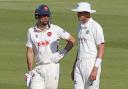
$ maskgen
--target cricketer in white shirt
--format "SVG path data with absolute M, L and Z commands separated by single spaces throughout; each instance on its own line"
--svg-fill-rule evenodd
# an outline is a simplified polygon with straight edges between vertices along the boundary
M 58 45 L 59 39 L 63 39 L 67 40 L 69 39 L 71 35 L 67 32 L 63 30 L 63 29 L 56 25 L 51 24 L 49 29 L 48 27 L 47 30 L 44 32 L 43 32 L 35 26 L 28 29 L 27 37 L 27 41 L 26 46 L 33 49 L 34 59 L 35 59 L 36 67 L 30 72 L 32 72 L 31 75 L 33 75 L 29 78 L 32 78 L 28 80 L 32 82 L 31 83 L 30 86 L 28 81 L 28 85 L 30 88 L 31 89 L 57 89 L 58 85 L 59 75 L 59 61 L 64 55 L 60 58 L 55 61 L 54 62 L 54 57 L 59 57 L 59 55 L 55 53 L 59 51 L 58 49 Z M 52 55 L 54 56 L 52 59 Z M 54 55 L 55 54 L 57 55 Z
M 80 23 L 79 25 L 78 32 L 78 49 L 76 59 L 73 68 L 71 76 L 73 81 L 74 81 L 74 89 L 99 89 L 100 78 L 101 68 L 101 62 L 103 57 L 104 51 L 104 36 L 102 28 L 99 23 L 98 23 L 91 18 L 90 13 L 92 13 L 96 12 L 95 10 L 91 10 L 90 4 L 86 2 L 79 2 L 76 9 L 73 9 L 73 11 L 77 12 L 78 19 Z
M 90 18 L 88 22 L 85 24 L 80 24 L 79 28 L 78 29 L 78 37 L 79 47 L 78 51 L 79 49 L 78 54 L 78 58 L 85 57 L 96 57 L 97 55 L 97 45 L 101 44 L 99 43 L 104 43 L 104 37 L 103 33 L 102 28 L 98 23 L 91 18 Z
M 70 34 L 58 26 L 51 24 L 50 27 L 51 25 L 50 29 L 49 29 L 45 32 L 41 32 L 40 29 L 36 28 L 38 27 L 33 27 L 28 30 L 28 37 L 26 46 L 29 47 L 33 48 L 35 59 L 37 65 L 42 64 L 46 64 L 50 62 L 50 60 L 48 60 L 50 56 L 54 53 L 58 51 L 58 45 L 59 39 L 62 39 L 60 38 L 67 40 L 69 38 Z
M 74 44 L 75 40 L 73 36 L 72 36 L 67 32 L 63 30 L 63 29 L 56 25 L 51 24 L 51 19 L 50 21 L 51 13 L 51 12 L 48 6 L 43 4 L 41 5 L 39 5 L 35 10 L 35 17 L 36 21 L 37 21 L 35 26 L 28 29 L 27 38 L 26 49 L 27 47 L 26 53 L 26 57 L 27 61 L 28 71 L 25 75 L 25 80 L 27 80 L 27 85 L 29 88 L 30 89 L 56 89 L 58 88 L 59 72 L 59 64 L 60 60 L 64 57 L 65 54 L 71 50 Z M 64 39 L 66 42 L 65 46 L 64 48 L 60 50 L 59 48 L 59 41 L 60 39 Z M 36 64 L 37 65 L 33 66 L 34 64 L 33 60 L 34 60 Z

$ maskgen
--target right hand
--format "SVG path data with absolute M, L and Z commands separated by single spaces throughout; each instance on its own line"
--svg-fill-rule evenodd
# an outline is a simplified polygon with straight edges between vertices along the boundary
M 30 84 L 32 76 L 32 71 L 27 72 L 29 73 L 25 73 L 25 80 L 28 88 L 30 85 Z

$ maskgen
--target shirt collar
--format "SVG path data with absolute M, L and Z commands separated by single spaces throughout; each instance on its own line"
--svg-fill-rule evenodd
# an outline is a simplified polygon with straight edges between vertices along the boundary
M 40 30 L 37 26 L 36 24 L 34 27 L 34 31 L 37 32 L 42 32 L 42 30 Z M 48 25 L 46 28 L 47 29 L 49 29 Z
M 91 18 L 89 18 L 88 22 L 84 23 L 85 24 L 81 23 L 80 22 L 80 27 L 84 29 L 88 28 L 89 26 L 89 25 L 93 19 Z

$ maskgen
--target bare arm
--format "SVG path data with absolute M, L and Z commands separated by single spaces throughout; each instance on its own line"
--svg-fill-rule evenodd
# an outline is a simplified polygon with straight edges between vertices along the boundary
M 75 40 L 74 37 L 70 36 L 67 40 L 67 43 L 64 49 L 60 50 L 52 55 L 50 57 L 51 60 L 50 61 L 54 63 L 58 63 L 64 56 L 65 54 L 71 50 L 74 45 Z
M 75 42 L 74 36 L 73 38 L 71 35 L 67 41 L 67 43 L 64 49 L 68 52 L 71 50 Z
M 102 43 L 98 45 L 98 50 L 97 59 L 98 57 L 100 61 L 102 61 L 104 53 L 104 45 L 106 44 Z M 90 79 L 92 80 L 96 80 L 96 78 L 98 71 L 98 67 L 96 67 L 95 64 L 90 75 Z M 97 60 L 96 59 L 96 61 L 97 61 Z
M 27 48 L 26 57 L 27 61 L 28 71 L 31 71 L 32 70 L 33 62 L 33 49 L 28 47 Z
M 104 43 L 100 43 L 102 44 L 98 45 L 98 51 L 97 58 L 99 58 L 103 59 L 104 52 L 104 48 L 105 44 Z

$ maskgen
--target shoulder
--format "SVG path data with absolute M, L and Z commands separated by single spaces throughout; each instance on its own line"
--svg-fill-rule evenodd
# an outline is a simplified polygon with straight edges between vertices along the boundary
M 58 30 L 63 30 L 60 26 L 53 24 L 51 24 L 51 29 Z
M 28 33 L 30 33 L 34 32 L 34 27 L 30 27 L 29 29 L 28 27 Z
M 92 19 L 91 18 L 91 23 L 95 28 L 99 28 L 102 29 L 101 25 L 96 21 Z

